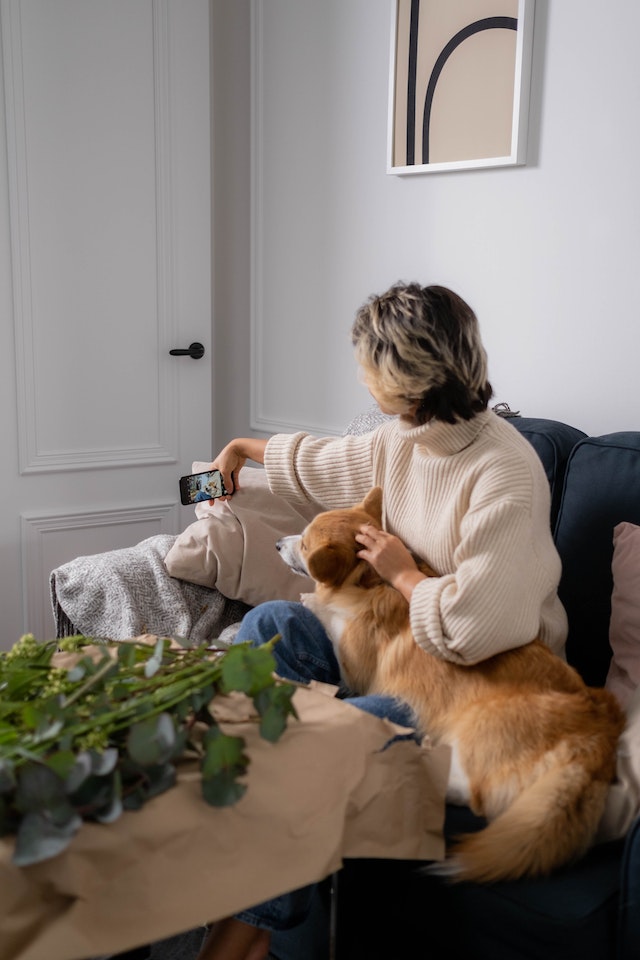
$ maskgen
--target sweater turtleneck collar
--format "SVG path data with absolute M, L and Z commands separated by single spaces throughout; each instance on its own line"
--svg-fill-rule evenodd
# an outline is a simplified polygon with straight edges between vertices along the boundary
M 422 445 L 431 454 L 439 456 L 447 456 L 455 454 L 467 447 L 476 440 L 480 433 L 488 424 L 493 414 L 487 410 L 475 415 L 472 419 L 467 421 L 461 420 L 453 424 L 434 420 L 418 427 L 412 426 L 401 419 L 396 420 L 398 431 L 404 440 Z

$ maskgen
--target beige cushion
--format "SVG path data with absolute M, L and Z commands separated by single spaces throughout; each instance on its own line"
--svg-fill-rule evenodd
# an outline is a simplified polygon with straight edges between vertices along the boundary
M 613 537 L 614 549 L 612 562 L 613 586 L 609 638 L 612 651 L 612 659 L 605 686 L 614 693 L 626 710 L 627 724 L 618 746 L 616 779 L 609 792 L 606 810 L 600 825 L 599 839 L 606 840 L 624 836 L 640 810 L 640 527 L 628 522 L 620 522 L 614 529 Z
M 613 692 L 625 707 L 640 682 L 640 526 L 627 522 L 621 522 L 615 527 L 613 536 L 614 548 L 612 563 L 613 584 L 609 638 L 612 654 L 612 659 L 605 685 Z
M 253 606 L 272 599 L 299 600 L 301 593 L 313 590 L 313 582 L 308 578 L 293 573 L 279 556 L 275 544 L 280 537 L 300 533 L 320 508 L 316 505 L 293 505 L 269 490 L 264 469 L 245 468 L 241 475 L 241 487 L 229 500 L 197 503 L 195 510 L 198 519 L 179 535 L 165 558 L 165 564 L 170 576 L 208 587 L 216 587 L 225 597 L 241 600 Z M 194 462 L 193 473 L 209 469 L 210 463 Z
M 618 745 L 616 779 L 609 790 L 606 807 L 599 829 L 598 841 L 605 841 L 622 837 L 626 834 L 631 825 L 640 812 L 640 688 L 639 686 L 627 700 L 627 723 Z

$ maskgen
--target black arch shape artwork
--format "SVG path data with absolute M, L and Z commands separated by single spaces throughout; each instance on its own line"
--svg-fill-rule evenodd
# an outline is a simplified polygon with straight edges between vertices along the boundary
M 422 147 L 422 164 L 429 164 L 429 139 L 431 111 L 436 85 L 446 62 L 457 47 L 468 38 L 480 32 L 491 29 L 508 29 L 517 31 L 518 21 L 516 17 L 496 16 L 486 18 L 473 22 L 462 29 L 449 40 L 437 58 L 430 76 L 425 97 L 423 116 Z M 413 165 L 415 161 L 415 115 L 416 57 L 414 51 L 414 56 L 410 56 L 408 86 L 407 165 Z M 410 52 L 417 46 L 417 25 L 419 0 L 412 0 L 412 9 L 410 33 Z M 409 115 L 413 112 L 414 116 Z

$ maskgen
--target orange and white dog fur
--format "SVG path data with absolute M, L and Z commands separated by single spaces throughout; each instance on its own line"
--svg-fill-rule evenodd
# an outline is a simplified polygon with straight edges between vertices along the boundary
M 625 718 L 614 697 L 606 690 L 586 687 L 579 674 L 538 640 L 468 667 L 439 659 L 417 646 L 410 629 L 408 601 L 356 553 L 363 548 L 354 538 L 364 523 L 381 528 L 382 491 L 377 487 L 355 508 L 329 511 L 315 517 L 299 537 L 287 537 L 277 543 L 281 556 L 293 569 L 310 575 L 316 582 L 315 592 L 303 600 L 323 623 L 334 644 L 344 681 L 355 694 L 378 693 L 400 697 L 411 706 L 419 722 L 419 731 L 435 743 L 447 743 L 453 750 L 447 800 L 467 806 L 489 821 L 486 828 L 458 839 L 451 858 L 435 870 L 455 880 L 492 881 L 545 874 L 583 854 L 593 841 L 615 771 L 617 741 Z M 421 564 L 420 569 L 429 576 L 435 573 Z

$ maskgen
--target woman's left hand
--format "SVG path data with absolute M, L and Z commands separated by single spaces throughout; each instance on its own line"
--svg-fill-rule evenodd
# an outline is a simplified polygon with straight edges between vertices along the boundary
M 364 524 L 356 536 L 356 541 L 364 546 L 358 553 L 358 557 L 367 560 L 381 577 L 401 592 L 409 600 L 416 584 L 425 578 L 418 568 L 412 554 L 398 537 L 369 524 Z

